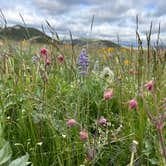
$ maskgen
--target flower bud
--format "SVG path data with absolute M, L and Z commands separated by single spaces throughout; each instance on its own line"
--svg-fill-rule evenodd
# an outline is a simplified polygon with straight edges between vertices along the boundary
M 87 141 L 88 137 L 88 133 L 86 131 L 82 131 L 78 134 L 80 135 L 80 139 L 84 142 Z
M 136 108 L 138 104 L 136 100 L 134 99 L 133 99 L 129 101 L 129 109 L 132 110 Z
M 154 83 L 155 85 L 154 80 L 152 80 L 150 81 L 144 85 L 147 89 L 148 91 L 152 93 L 154 90 Z
M 76 125 L 76 121 L 74 119 L 70 119 L 67 121 L 67 125 L 71 127 L 75 126 Z
M 104 93 L 104 98 L 105 100 L 109 100 L 112 99 L 113 95 L 113 90 L 112 89 L 110 90 L 106 90 Z

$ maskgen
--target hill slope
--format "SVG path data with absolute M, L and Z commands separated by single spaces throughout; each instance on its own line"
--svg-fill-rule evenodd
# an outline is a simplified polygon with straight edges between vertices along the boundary
M 18 41 L 26 39 L 32 40 L 38 42 L 44 42 L 44 43 L 51 39 L 51 37 L 50 37 L 44 33 L 37 29 L 30 27 L 26 27 L 20 25 L 16 25 L 12 27 L 7 27 L 2 29 L 1 27 L 0 32 L 0 39 L 6 38 L 7 37 L 9 39 Z M 114 42 L 108 40 L 92 39 L 81 38 L 77 39 L 73 39 L 73 44 L 77 46 L 84 47 L 86 47 L 88 42 L 88 46 L 96 48 L 109 47 L 120 47 L 119 45 L 114 43 Z M 58 41 L 59 44 L 71 44 L 71 41 L 69 40 L 66 40 L 62 41 Z
M 12 27 L 3 28 L 3 30 L 1 27 L 0 32 L 0 38 L 2 39 L 6 37 L 8 37 L 10 39 L 19 41 L 20 40 L 29 39 L 34 40 L 38 42 L 45 42 L 49 39 L 51 38 L 42 32 L 34 28 L 29 27 L 25 28 L 25 27 L 20 25 L 16 25 Z
M 119 45 L 111 41 L 107 40 L 93 39 L 85 39 L 79 38 L 81 39 L 74 39 L 73 42 L 74 45 L 82 46 L 82 47 L 87 45 L 87 42 L 89 46 L 92 47 L 96 47 L 100 48 L 105 47 L 121 47 Z

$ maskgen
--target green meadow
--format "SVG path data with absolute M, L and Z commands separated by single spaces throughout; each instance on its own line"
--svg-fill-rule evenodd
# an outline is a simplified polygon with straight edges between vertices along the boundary
M 129 47 L 127 48 L 117 46 L 113 47 L 96 47 L 87 42 L 83 49 L 81 46 L 75 46 L 72 41 L 72 35 L 70 44 L 60 44 L 55 40 L 47 39 L 46 43 L 38 43 L 31 40 L 13 41 L 3 37 L 0 43 L 0 145 L 0 165 L 5 166 L 24 166 L 28 165 L 39 166 L 124 166 L 164 166 L 166 161 L 166 132 L 165 128 L 166 110 L 166 51 L 157 44 L 154 48 L 150 44 L 150 33 L 147 39 L 147 47 L 144 49 L 139 35 L 137 31 L 137 36 L 138 48 Z

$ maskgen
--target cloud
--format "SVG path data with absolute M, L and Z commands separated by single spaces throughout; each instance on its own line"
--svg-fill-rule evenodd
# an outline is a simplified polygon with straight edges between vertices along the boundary
M 156 9 L 154 13 L 155 16 L 159 17 L 163 15 L 166 15 L 165 9 L 166 3 L 166 1 L 162 0 L 159 0 L 158 3 L 158 5 L 157 3 L 155 9 L 156 7 Z
M 161 36 L 164 41 L 166 38 L 166 15 L 165 10 L 166 2 L 163 0 L 151 0 L 147 1 L 141 0 L 140 1 L 134 0 L 115 0 L 104 1 L 98 0 L 53 0 L 31 0 L 23 2 L 22 0 L 14 0 L 16 1 L 9 0 L 7 3 L 5 0 L 1 0 L 1 5 L 9 24 L 14 24 L 21 23 L 21 19 L 19 15 L 19 11 L 22 14 L 27 24 L 33 26 L 40 28 L 42 23 L 43 25 L 47 19 L 55 29 L 57 31 L 64 35 L 68 34 L 68 31 L 71 30 L 74 36 L 79 37 L 86 36 L 89 34 L 92 15 L 95 15 L 95 18 L 92 32 L 91 37 L 96 38 L 101 38 L 113 40 L 117 40 L 117 35 L 119 34 L 121 40 L 130 42 L 135 41 L 136 15 L 140 16 L 139 17 L 139 32 L 143 39 L 147 38 L 146 37 L 146 32 L 148 31 L 151 21 L 153 22 L 153 29 L 152 33 L 154 41 L 157 34 L 159 21 L 161 24 Z
M 34 2 L 36 7 L 42 12 L 46 13 L 47 14 L 51 14 L 49 15 L 54 14 L 61 13 L 65 12 L 65 11 L 67 8 L 68 7 L 61 2 L 59 1 L 53 1 L 39 0 L 35 0 L 35 2 Z

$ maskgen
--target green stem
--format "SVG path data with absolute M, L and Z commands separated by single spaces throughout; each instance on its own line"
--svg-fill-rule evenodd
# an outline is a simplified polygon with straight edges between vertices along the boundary
M 133 166 L 134 157 L 134 153 L 133 151 L 131 155 L 130 166 Z

